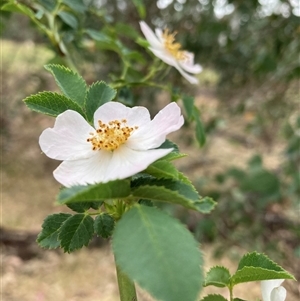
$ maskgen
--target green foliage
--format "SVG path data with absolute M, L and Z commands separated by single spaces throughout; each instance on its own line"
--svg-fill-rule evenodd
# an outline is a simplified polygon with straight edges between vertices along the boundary
M 63 247 L 64 252 L 68 252 L 69 253 L 88 245 L 88 244 L 93 236 L 94 232 L 94 221 L 92 217 L 88 215 L 82 214 L 76 214 L 69 217 L 62 225 L 59 231 L 58 239 L 60 240 L 60 245 L 62 249 Z
M 222 266 L 214 266 L 216 267 L 212 267 L 208 272 L 206 276 L 204 286 L 215 285 L 213 286 L 221 287 L 225 287 L 229 285 L 231 276 L 229 270 L 226 268 Z
M 86 5 L 85 5 L 83 0 L 62 0 L 62 3 L 66 4 L 68 6 L 73 10 L 76 12 L 81 13 L 83 14 L 87 9 Z
M 283 189 L 279 174 L 264 167 L 261 157 L 255 156 L 248 161 L 248 167 L 244 169 L 230 167 L 221 174 L 218 174 L 215 180 L 218 187 L 216 190 L 206 190 L 199 187 L 197 188 L 203 190 L 205 194 L 210 195 L 216 199 L 218 204 L 217 208 L 207 220 L 211 221 L 211 226 L 226 237 L 224 244 L 231 243 L 236 240 L 241 241 L 244 245 L 253 246 L 253 241 L 245 240 L 245 230 L 250 238 L 255 239 L 257 246 L 261 241 L 261 235 L 262 231 L 270 231 L 267 227 L 263 228 L 265 224 L 265 212 L 270 205 L 276 202 L 282 202 Z M 197 230 L 205 235 L 205 224 L 201 224 Z M 211 233 L 208 232 L 207 238 L 211 239 Z
M 256 252 L 252 252 L 245 255 L 243 257 L 240 261 L 236 273 L 231 277 L 231 281 L 233 285 L 244 282 L 257 281 L 263 280 L 278 279 L 294 279 L 294 277 L 274 262 L 269 259 L 268 257 L 263 254 L 260 254 Z
M 96 82 L 91 85 L 88 89 L 85 102 L 85 105 L 87 117 L 90 122 L 91 120 L 92 122 L 94 113 L 99 107 L 105 103 L 110 101 L 114 98 L 116 94 L 116 90 L 113 89 L 109 87 L 106 83 L 102 82 Z
M 114 181 L 111 181 L 107 183 L 101 183 L 92 185 L 80 186 L 75 186 L 68 188 L 62 189 L 57 198 L 58 203 L 63 204 L 67 204 L 79 202 L 86 202 L 103 200 L 110 199 L 120 199 L 128 197 L 130 194 L 130 182 L 127 180 L 118 180 Z
M 68 207 L 74 211 L 78 213 L 83 213 L 92 208 L 96 210 L 100 208 L 103 203 L 103 201 L 99 201 L 95 202 L 81 202 L 71 203 L 67 204 L 67 208 Z
M 228 269 L 222 266 L 216 266 L 211 268 L 207 273 L 205 279 L 204 286 L 212 285 L 216 287 L 222 288 L 227 287 L 230 292 L 230 296 L 234 296 L 233 295 L 234 286 L 240 283 L 246 282 L 267 280 L 276 279 L 291 279 L 296 280 L 293 276 L 281 267 L 268 258 L 266 255 L 255 252 L 244 254 L 239 263 L 237 270 L 234 275 L 230 275 L 230 273 Z M 218 295 L 209 295 L 205 297 L 200 301 L 218 301 L 227 300 L 222 297 Z M 238 301 L 244 301 L 238 298 L 234 298 L 233 300 Z
M 136 281 L 141 287 L 145 289 L 155 298 L 165 301 L 190 301 L 194 301 L 201 287 L 202 278 L 201 273 L 202 260 L 197 244 L 187 229 L 176 220 L 167 215 L 155 208 L 144 206 L 136 206 L 123 215 L 122 219 L 117 224 L 113 236 L 113 248 L 117 264 L 128 276 Z
M 214 209 L 215 203 L 212 199 L 208 198 L 201 198 L 198 194 L 194 187 L 185 183 L 181 181 L 169 179 L 163 179 L 159 180 L 152 178 L 147 178 L 143 177 L 132 181 L 132 192 L 131 192 L 134 197 L 156 201 L 167 202 L 175 204 L 179 204 L 187 208 L 196 210 L 200 212 L 207 213 Z
M 202 146 L 205 144 L 206 140 L 206 138 L 204 128 L 200 118 L 199 112 L 195 106 L 194 105 L 193 112 L 193 116 L 195 120 L 196 124 L 196 138 L 201 147 Z
M 58 214 L 49 215 L 44 221 L 42 227 L 42 232 L 38 235 L 37 240 L 38 244 L 43 248 L 50 249 L 54 249 L 59 247 L 60 243 L 58 239 L 58 234 L 62 224 L 72 215 L 64 213 L 60 213 Z
M 55 117 L 60 114 L 69 109 L 77 112 L 84 116 L 84 113 L 81 108 L 77 103 L 63 95 L 51 92 L 41 92 L 30 96 L 24 99 L 24 101 L 28 108 L 36 112 L 48 115 Z
M 107 238 L 111 236 L 113 232 L 115 226 L 115 222 L 113 218 L 108 214 L 106 213 L 104 213 L 99 215 L 95 218 L 94 227 L 95 233 L 100 236 L 104 238 Z
M 210 294 L 201 299 L 201 301 L 228 301 L 227 299 L 220 295 L 216 294 Z
M 192 120 L 194 112 L 194 98 L 190 96 L 184 96 L 182 100 L 187 116 L 188 121 L 189 120 Z
M 77 74 L 69 69 L 59 65 L 50 64 L 45 66 L 45 69 L 52 73 L 54 77 L 57 84 L 65 96 L 71 99 L 82 107 L 84 104 L 86 92 L 86 84 L 82 77 Z
M 175 166 L 170 162 L 166 160 L 158 160 L 150 165 L 144 172 L 157 178 L 169 178 L 178 179 L 178 175 L 179 173 Z

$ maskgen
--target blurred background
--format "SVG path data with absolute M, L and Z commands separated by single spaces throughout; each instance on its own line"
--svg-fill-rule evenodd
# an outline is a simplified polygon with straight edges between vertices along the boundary
M 57 251 L 43 251 L 36 245 L 35 240 L 44 218 L 49 214 L 68 210 L 54 204 L 60 186 L 51 176 L 58 163 L 41 154 L 38 144 L 38 136 L 47 127 L 52 127 L 54 119 L 30 111 L 22 101 L 26 97 L 44 90 L 59 91 L 53 79 L 42 66 L 48 63 L 59 63 L 76 68 L 89 84 L 98 80 L 116 83 L 125 63 L 130 65 L 117 96 L 118 100 L 130 105 L 143 104 L 155 113 L 180 92 L 195 97 L 195 104 L 199 110 L 206 135 L 206 144 L 200 148 L 195 138 L 194 124 L 188 122 L 184 128 L 170 137 L 188 157 L 175 162 L 179 169 L 190 177 L 200 194 L 213 197 L 219 204 L 211 214 L 203 215 L 174 206 L 163 208 L 185 223 L 202 245 L 207 268 L 216 264 L 225 264 L 234 272 L 238 259 L 248 251 L 263 252 L 300 280 L 300 82 L 300 4 L 298 0 L 161 0 L 157 1 L 141 0 L 124 1 L 120 0 L 62 0 L 58 6 L 56 0 L 3 1 L 0 21 L 1 35 L 1 173 L 2 195 L 1 239 L 3 270 L 3 301 L 58 301 L 95 300 L 110 301 L 119 300 L 113 260 L 108 241 L 95 240 L 88 249 L 83 249 L 70 255 Z M 199 76 L 200 85 L 190 86 L 173 67 L 164 80 L 173 84 L 171 94 L 160 89 L 133 85 L 137 79 L 147 72 L 153 61 L 151 54 L 142 47 L 142 36 L 138 23 L 143 18 L 151 28 L 167 28 L 178 33 L 176 37 L 183 48 L 195 53 L 195 61 L 205 69 Z M 258 283 L 248 288 L 242 285 L 236 296 L 256 301 L 260 296 Z M 286 281 L 285 286 L 288 290 L 287 300 L 298 301 L 300 290 L 296 282 Z M 50 28 L 49 16 L 55 16 L 56 28 Z M 144 292 L 140 292 L 140 300 L 151 300 Z M 45 26 L 56 32 L 56 37 L 45 30 Z M 213 290 L 218 294 L 226 291 Z

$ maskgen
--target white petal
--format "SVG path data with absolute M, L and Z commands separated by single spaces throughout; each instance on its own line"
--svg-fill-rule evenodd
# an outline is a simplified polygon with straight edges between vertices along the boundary
M 286 299 L 286 295 L 287 293 L 285 288 L 281 286 L 274 288 L 271 293 L 270 299 L 272 300 L 270 301 L 284 301 Z
M 53 173 L 56 180 L 66 187 L 70 187 L 74 185 L 83 185 L 104 182 L 102 183 L 118 179 L 124 179 L 144 170 L 153 162 L 163 157 L 172 151 L 172 149 L 163 149 L 144 151 L 139 151 L 131 150 L 124 145 L 113 152 L 101 151 L 92 157 L 85 159 L 70 161 L 64 161 Z
M 159 58 L 167 64 L 174 67 L 180 72 L 182 76 L 186 79 L 192 84 L 198 84 L 198 79 L 184 71 L 177 60 L 170 54 L 165 51 L 161 51 L 151 48 L 149 49 Z
M 169 65 L 174 67 L 178 65 L 177 60 L 169 53 L 164 49 L 162 50 L 158 50 L 153 48 L 149 48 L 154 54 L 156 56 L 162 60 L 164 62 Z
M 151 47 L 159 49 L 163 48 L 161 43 L 157 37 L 151 29 L 144 21 L 140 21 L 140 26 L 143 33 L 148 42 L 150 43 Z
M 94 155 L 88 158 L 79 160 L 65 161 L 59 165 L 57 169 L 53 173 L 56 180 L 66 187 L 70 187 L 74 185 L 82 185 L 98 183 L 107 181 L 107 173 L 109 173 L 109 166 L 111 161 L 112 153 L 107 151 L 94 151 Z
M 171 149 L 160 149 L 141 151 L 137 151 L 129 148 L 125 145 L 120 147 L 120 148 L 113 152 L 113 154 L 110 165 L 110 171 L 107 175 L 107 179 L 108 181 L 116 179 L 123 179 L 129 177 L 138 173 L 146 169 L 150 164 L 159 159 L 165 156 L 173 150 Z
M 197 78 L 191 75 L 190 75 L 182 69 L 179 65 L 178 63 L 176 66 L 174 66 L 181 74 L 184 78 L 192 84 L 198 84 L 199 82 Z
M 261 289 L 263 301 L 271 301 L 270 297 L 271 293 L 272 290 L 276 287 L 280 286 L 284 279 L 276 279 L 272 280 L 267 280 L 261 281 Z
M 103 105 L 97 109 L 94 115 L 94 123 L 95 127 L 98 127 L 98 119 L 107 124 L 109 121 L 126 119 L 129 126 L 139 126 L 145 123 L 150 122 L 150 115 L 148 110 L 144 107 L 138 106 L 131 108 L 127 107 L 121 103 L 115 102 L 108 102 Z
M 89 138 L 89 132 L 95 132 L 95 129 L 88 124 L 87 122 L 77 111 L 68 110 L 57 116 L 55 123 L 53 128 L 49 128 L 43 131 L 39 139 L 39 143 L 42 150 L 48 157 L 59 160 L 70 160 L 89 157 L 92 153 L 91 143 L 87 142 L 87 138 Z
M 165 140 L 168 134 L 177 130 L 183 125 L 184 121 L 181 111 L 180 107 L 174 102 L 169 104 L 158 113 L 150 123 L 146 124 L 135 131 L 130 137 L 126 143 L 127 146 L 133 149 L 138 150 L 145 150 L 159 147 Z
M 190 73 L 197 74 L 201 72 L 202 71 L 202 67 L 198 64 L 194 64 L 194 54 L 189 52 L 185 51 L 186 59 L 178 62 L 181 67 L 182 68 L 186 71 Z
M 155 31 L 155 33 L 158 39 L 161 43 L 163 46 L 164 44 L 163 32 L 160 28 L 156 28 Z

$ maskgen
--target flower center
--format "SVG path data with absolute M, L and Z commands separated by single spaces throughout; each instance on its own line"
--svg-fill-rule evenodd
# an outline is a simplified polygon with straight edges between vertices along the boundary
M 112 151 L 117 149 L 121 145 L 125 143 L 130 136 L 133 131 L 139 127 L 131 127 L 127 126 L 127 119 L 120 120 L 122 121 L 116 120 L 111 121 L 107 124 L 103 123 L 100 119 L 98 122 L 99 127 L 95 133 L 90 133 L 91 137 L 87 139 L 87 142 L 91 142 L 93 150 L 105 150 Z
M 186 59 L 186 52 L 183 50 L 181 50 L 182 45 L 180 43 L 176 42 L 175 41 L 176 32 L 172 33 L 170 33 L 168 29 L 165 29 L 163 33 L 164 45 L 165 49 L 174 57 L 178 60 L 182 60 Z

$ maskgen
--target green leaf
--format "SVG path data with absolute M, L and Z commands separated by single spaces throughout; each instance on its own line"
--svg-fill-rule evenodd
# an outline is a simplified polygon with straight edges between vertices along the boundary
M 34 19 L 35 17 L 35 13 L 29 8 L 27 6 L 20 3 L 18 3 L 15 1 L 13 2 L 7 3 L 2 6 L 1 9 L 1 10 L 5 11 L 16 12 L 21 13 L 28 16 L 29 17 Z
M 59 10 L 58 15 L 62 20 L 65 23 L 71 27 L 71 28 L 76 29 L 78 28 L 78 21 L 76 17 L 72 14 L 68 12 L 64 11 L 60 11 Z
M 187 119 L 190 120 L 193 118 L 194 106 L 194 98 L 189 96 L 184 96 L 182 99 L 183 104 L 186 112 L 187 114 Z
M 54 249 L 60 246 L 60 243 L 58 239 L 58 234 L 60 229 L 62 225 L 71 215 L 72 214 L 60 213 L 59 214 L 55 214 L 47 216 L 42 225 L 42 230 L 39 234 L 37 238 L 37 243 L 43 248 L 50 249 Z
M 84 13 L 86 10 L 87 9 L 84 3 L 83 4 L 83 0 L 62 0 L 62 4 L 63 3 L 69 7 L 73 10 L 79 13 Z
M 260 170 L 255 170 L 248 175 L 242 182 L 241 180 L 241 188 L 243 191 L 250 192 L 254 192 L 259 193 L 263 195 L 269 196 L 273 196 L 277 193 L 279 193 L 280 187 L 280 182 L 277 176 L 274 174 L 268 171 L 263 169 L 258 169 Z
M 187 208 L 202 212 L 203 207 L 205 207 L 205 214 L 210 201 L 207 199 L 201 199 L 194 187 L 185 183 L 171 179 L 156 179 L 145 177 L 141 177 L 132 181 L 132 195 L 138 198 L 143 199 L 148 199 L 154 201 L 168 202 L 170 203 L 179 204 Z
M 204 128 L 201 121 L 200 116 L 198 109 L 194 106 L 193 114 L 196 124 L 196 138 L 200 146 L 203 146 L 205 144 L 206 140 L 206 138 Z
M 24 99 L 24 101 L 27 107 L 36 112 L 42 113 L 48 115 L 56 117 L 58 115 L 69 109 L 77 112 L 84 116 L 84 114 L 82 110 L 78 104 L 63 95 L 51 92 L 41 92 L 30 96 Z
M 127 197 L 130 195 L 130 182 L 127 180 L 115 180 L 117 181 L 112 181 L 105 183 L 94 184 L 94 185 L 75 186 L 61 190 L 57 198 L 58 204 L 67 204 L 77 202 L 82 202 L 97 201 L 109 199 L 119 199 Z
M 118 35 L 123 37 L 126 36 L 130 37 L 132 39 L 136 39 L 140 34 L 134 27 L 129 24 L 127 24 L 122 22 L 118 22 L 114 24 L 114 28 L 116 32 Z
M 133 0 L 133 2 L 137 9 L 140 19 L 145 19 L 146 15 L 146 9 L 144 3 L 144 1 L 142 0 Z
M 227 299 L 222 296 L 218 294 L 210 294 L 201 299 L 201 301 L 228 301 Z
M 86 93 L 86 84 L 82 77 L 68 68 L 64 67 L 64 66 L 52 64 L 45 65 L 45 69 L 52 73 L 54 77 L 57 84 L 63 93 L 65 95 L 76 102 L 82 107 L 84 104 Z
M 38 2 L 40 2 L 44 8 L 48 9 L 47 10 L 51 12 L 55 9 L 57 2 L 57 0 L 38 0 Z
M 232 276 L 231 281 L 233 285 L 240 283 L 253 281 L 257 281 L 275 279 L 296 279 L 292 275 L 267 257 L 266 255 L 255 252 L 251 252 L 253 253 L 248 253 L 240 260 L 238 268 L 235 274 Z
M 153 176 L 157 178 L 171 178 L 178 179 L 178 171 L 174 165 L 168 161 L 166 160 L 160 160 L 151 164 L 144 172 Z
M 94 113 L 99 107 L 105 103 L 110 101 L 114 98 L 116 94 L 116 90 L 113 89 L 104 82 L 100 81 L 102 82 L 97 82 L 91 85 L 88 89 L 85 102 L 86 111 L 88 120 L 92 122 Z
M 75 202 L 77 203 L 73 203 L 67 204 L 68 207 L 74 211 L 79 213 L 83 213 L 92 208 L 94 209 L 95 205 L 95 202 Z M 101 202 L 97 202 L 96 206 L 97 206 L 96 210 L 97 209 L 103 204 L 102 200 Z
M 181 224 L 178 221 L 159 210 L 153 207 L 141 206 L 135 206 L 124 214 L 121 219 L 117 224 L 113 236 L 113 249 L 117 264 L 130 278 L 135 280 L 139 285 L 150 293 L 154 298 L 164 301 L 195 301 L 200 290 L 202 281 L 202 257 L 196 242 L 190 232 Z
M 118 53 L 120 53 L 122 52 L 119 47 L 115 40 L 114 40 L 109 36 L 106 34 L 102 32 L 99 32 L 95 30 L 91 29 L 86 29 L 86 31 L 85 31 L 90 37 L 96 41 L 96 45 L 101 49 L 106 49 L 114 51 Z
M 115 224 L 115 222 L 113 218 L 108 214 L 107 213 L 103 213 L 99 215 L 98 215 L 95 220 L 94 223 L 94 230 L 96 234 L 104 238 L 107 238 L 111 236 L 113 232 Z
M 165 160 L 171 161 L 177 159 L 182 158 L 186 156 L 186 154 L 180 153 L 178 146 L 174 143 L 169 140 L 165 140 L 165 142 L 158 148 L 160 149 L 164 149 L 173 148 L 173 151 L 164 157 L 162 158 Z
M 212 198 L 208 197 L 202 197 L 198 203 L 197 204 L 197 210 L 202 213 L 206 214 L 210 213 L 214 209 L 217 204 Z
M 92 217 L 88 215 L 82 214 L 75 214 L 67 219 L 63 224 L 59 232 L 59 239 L 61 242 L 61 247 L 65 250 L 63 251 L 69 253 L 83 247 L 88 245 L 93 236 L 94 232 L 94 221 Z
M 208 286 L 211 285 L 219 287 L 225 287 L 229 285 L 230 281 L 230 277 L 231 277 L 230 273 L 228 269 L 222 266 L 214 266 L 216 267 L 212 267 L 208 272 L 206 276 L 204 286 Z

